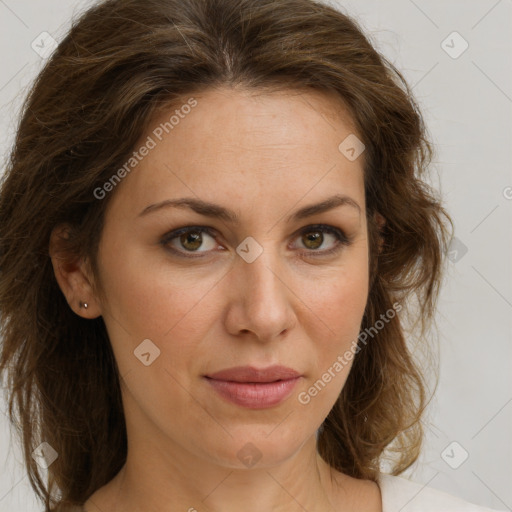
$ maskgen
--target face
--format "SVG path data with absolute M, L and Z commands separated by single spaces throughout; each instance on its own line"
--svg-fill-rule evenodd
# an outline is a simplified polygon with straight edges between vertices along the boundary
M 259 466 L 271 466 L 290 457 L 312 438 L 336 401 L 350 370 L 351 360 L 339 361 L 358 336 L 368 294 L 368 251 L 362 157 L 350 160 L 337 147 L 354 131 L 346 111 L 331 97 L 312 92 L 260 93 L 219 89 L 195 95 L 196 106 L 180 110 L 179 122 L 166 132 L 157 128 L 170 119 L 175 107 L 156 118 L 140 143 L 144 145 L 151 136 L 150 151 L 117 186 L 108 207 L 98 255 L 99 278 L 106 297 L 96 299 L 105 321 L 120 373 L 129 440 L 171 447 L 178 458 L 186 454 L 229 468 L 248 466 L 246 455 L 258 458 Z M 216 379 L 207 377 L 221 370 L 247 366 L 257 371 L 277 364 L 296 371 L 298 378 L 283 373 L 222 375 Z M 334 203 L 323 211 L 303 210 L 334 198 Z M 187 197 L 179 206 L 170 203 Z

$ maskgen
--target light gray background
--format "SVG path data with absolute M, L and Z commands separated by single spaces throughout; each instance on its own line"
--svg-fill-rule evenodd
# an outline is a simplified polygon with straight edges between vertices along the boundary
M 511 171 L 512 121 L 512 0 L 453 1 L 397 0 L 382 2 L 375 0 L 332 1 L 358 20 L 369 33 L 372 41 L 403 73 L 411 85 L 423 111 L 432 137 L 437 146 L 437 156 L 433 168 L 435 181 L 454 220 L 458 240 L 441 297 L 437 319 L 437 331 L 440 337 L 440 381 L 436 397 L 430 408 L 425 448 L 420 461 L 407 475 L 415 480 L 479 504 L 503 510 L 512 510 L 512 370 L 512 250 L 512 175 Z M 67 30 L 72 16 L 91 3 L 66 0 L 0 0 L 0 150 L 3 172 L 7 151 L 11 143 L 21 99 L 42 65 L 42 59 L 31 47 L 31 42 L 45 30 L 59 42 Z M 6 417 L 0 413 L 0 512 L 39 512 L 43 508 L 35 499 L 21 465 L 20 451 L 11 441 Z M 442 48 L 442 42 L 452 54 L 461 48 L 462 40 L 449 35 L 456 30 L 470 46 L 457 58 L 453 58 Z M 470 456 L 456 469 L 451 468 L 462 461 L 466 451 Z M 0 410 L 5 412 L 5 403 L 0 401 Z

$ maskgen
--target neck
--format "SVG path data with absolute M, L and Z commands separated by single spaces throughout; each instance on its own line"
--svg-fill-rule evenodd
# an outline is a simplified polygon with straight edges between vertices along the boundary
M 180 455 L 180 450 L 163 451 L 161 447 L 155 451 L 150 444 L 129 447 L 126 464 L 114 479 L 86 502 L 85 512 L 96 512 L 96 509 L 106 512 L 146 512 L 151 509 L 166 512 L 184 511 L 191 512 L 216 511 L 229 512 L 260 512 L 266 510 L 285 512 L 302 512 L 306 510 L 341 511 L 334 506 L 334 491 L 331 479 L 331 469 L 316 452 L 316 440 L 314 436 L 303 445 L 299 451 L 279 465 L 264 468 L 240 469 L 216 465 L 207 460 L 195 457 L 189 453 Z

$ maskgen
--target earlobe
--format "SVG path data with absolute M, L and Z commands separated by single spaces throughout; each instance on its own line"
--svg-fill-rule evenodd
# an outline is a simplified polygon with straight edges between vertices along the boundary
M 93 289 L 92 276 L 86 260 L 78 255 L 71 252 L 67 246 L 69 235 L 71 228 L 67 223 L 54 228 L 50 236 L 49 253 L 57 282 L 70 307 L 75 313 L 84 318 L 90 319 L 95 318 L 101 315 L 101 311 Z

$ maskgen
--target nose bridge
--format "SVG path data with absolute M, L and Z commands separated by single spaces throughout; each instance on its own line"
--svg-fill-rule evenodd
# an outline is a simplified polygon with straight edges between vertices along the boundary
M 270 243 L 266 243 L 264 248 L 262 245 L 259 254 L 252 260 L 241 258 L 243 261 L 238 262 L 239 271 L 241 272 L 243 281 L 246 286 L 245 289 L 256 302 L 261 303 L 265 298 L 267 302 L 273 301 L 284 296 L 282 288 L 284 286 L 282 281 L 278 278 L 282 267 L 278 260 L 278 251 L 270 247 Z M 249 241 L 249 251 L 255 251 L 256 247 L 251 247 Z
M 289 292 L 286 283 L 284 265 L 280 260 L 278 248 L 271 248 L 269 242 L 265 247 L 261 246 L 261 253 L 252 261 L 241 256 L 234 270 L 237 274 L 238 292 L 238 307 L 242 308 L 243 322 L 239 325 L 239 329 L 250 330 L 261 338 L 270 338 L 291 327 L 293 315 Z M 249 252 L 257 248 L 249 241 Z

